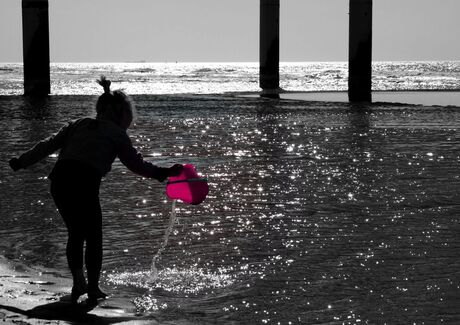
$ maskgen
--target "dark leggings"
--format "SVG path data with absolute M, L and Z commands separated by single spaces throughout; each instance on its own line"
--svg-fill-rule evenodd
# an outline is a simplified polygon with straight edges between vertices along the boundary
M 97 288 L 99 280 L 102 263 L 102 215 L 99 200 L 99 190 L 101 178 L 100 174 L 92 167 L 80 162 L 62 160 L 64 161 L 58 161 L 49 178 L 51 179 L 51 193 L 55 203 L 66 225 L 68 232 L 68 240 L 66 249 L 66 253 L 69 267 L 72 272 L 83 268 L 83 250 L 84 244 L 86 241 L 85 257 L 84 257 L 88 278 L 88 288 Z

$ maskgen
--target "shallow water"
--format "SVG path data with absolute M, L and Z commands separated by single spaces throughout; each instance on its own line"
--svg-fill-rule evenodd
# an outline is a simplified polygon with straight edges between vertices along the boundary
M 134 96 L 137 106 L 137 123 L 129 133 L 146 158 L 165 166 L 175 163 L 192 163 L 209 179 L 210 195 L 201 206 L 176 205 L 178 222 L 157 265 L 159 272 L 156 283 L 147 282 L 152 257 L 161 245 L 168 222 L 171 202 L 165 199 L 164 184 L 134 176 L 117 161 L 101 187 L 101 198 L 104 214 L 104 285 L 112 294 L 132 300 L 138 311 L 160 321 L 192 323 L 345 324 L 365 323 L 376 324 L 456 324 L 460 322 L 460 200 L 459 144 L 460 110 L 451 108 L 391 105 L 352 106 L 348 104 L 209 97 Z M 57 129 L 68 120 L 93 112 L 95 96 L 55 96 L 46 101 L 31 103 L 20 97 L 1 97 L 0 145 L 3 152 L 0 169 L 1 213 L 0 223 L 1 253 L 9 258 L 65 271 L 65 229 L 48 193 L 47 175 L 56 159 L 52 156 L 28 170 L 14 173 L 7 168 L 7 160 Z

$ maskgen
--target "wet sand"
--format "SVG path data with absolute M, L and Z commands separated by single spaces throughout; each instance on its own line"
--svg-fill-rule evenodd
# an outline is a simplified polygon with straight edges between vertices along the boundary
M 414 105 L 435 106 L 449 106 L 460 107 L 460 91 L 372 91 L 372 99 L 374 103 L 381 103 L 404 104 Z M 320 91 L 318 92 L 312 91 L 306 92 L 283 92 L 279 94 L 280 99 L 297 100 L 305 101 L 333 102 L 348 103 L 348 93 L 345 91 Z M 243 97 L 258 97 L 259 93 L 248 93 L 246 94 L 242 94 Z
M 0 318 L 3 324 L 102 324 L 153 324 L 158 323 L 153 319 L 145 320 L 135 315 L 134 307 L 128 300 L 117 299 L 116 294 L 112 294 L 107 300 L 103 301 L 94 309 L 87 308 L 84 302 L 77 306 L 70 303 L 71 279 L 57 275 L 54 270 L 36 270 L 20 264 L 15 264 L 0 256 Z

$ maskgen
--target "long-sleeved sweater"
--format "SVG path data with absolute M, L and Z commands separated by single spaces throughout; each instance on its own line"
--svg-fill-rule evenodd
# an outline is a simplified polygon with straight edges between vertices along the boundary
M 37 162 L 60 149 L 59 159 L 79 161 L 87 164 L 97 169 L 103 177 L 111 170 L 111 166 L 117 156 L 130 171 L 145 177 L 157 179 L 161 181 L 166 178 L 166 168 L 158 167 L 149 162 L 145 161 L 140 153 L 134 148 L 130 139 L 125 130 L 109 120 L 89 118 L 83 118 L 71 122 L 64 126 L 55 134 L 39 142 L 32 148 L 19 157 L 19 163 L 23 169 Z

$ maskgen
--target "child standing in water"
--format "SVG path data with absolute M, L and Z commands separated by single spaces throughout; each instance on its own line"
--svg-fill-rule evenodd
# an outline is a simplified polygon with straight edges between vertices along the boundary
M 98 299 L 103 299 L 108 296 L 98 287 L 102 262 L 102 216 L 99 198 L 99 189 L 102 177 L 108 173 L 116 156 L 131 171 L 142 176 L 163 181 L 168 177 L 180 174 L 183 166 L 177 164 L 169 168 L 158 167 L 144 160 L 133 146 L 126 132 L 133 120 L 133 108 L 129 97 L 121 90 L 110 91 L 111 82 L 103 76 L 97 81 L 104 89 L 104 93 L 98 99 L 96 106 L 96 118 L 83 118 L 70 122 L 54 135 L 40 142 L 19 157 L 10 160 L 10 166 L 14 171 L 28 167 L 60 149 L 59 157 L 49 177 L 51 181 L 51 194 L 68 230 L 66 253 L 68 264 L 73 277 L 73 285 L 71 295 L 72 302 L 76 303 L 81 295 L 88 293 L 88 304 L 96 304 Z M 85 264 L 87 273 L 87 282 L 84 275 L 83 260 Z M 86 248 L 83 255 L 83 246 L 86 241 Z

